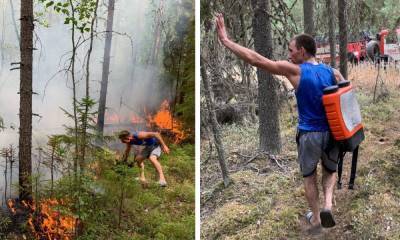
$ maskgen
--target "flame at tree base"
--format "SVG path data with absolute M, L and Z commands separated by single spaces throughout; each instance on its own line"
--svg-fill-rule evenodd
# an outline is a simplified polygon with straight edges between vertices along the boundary
M 183 129 L 183 124 L 179 121 L 173 117 L 173 115 L 170 110 L 170 106 L 168 101 L 164 100 L 161 105 L 160 108 L 157 113 L 153 116 L 148 115 L 147 118 L 149 123 L 154 125 L 162 129 L 168 129 L 174 134 L 175 138 L 175 143 L 179 143 L 180 142 L 186 138 L 186 134 Z
M 165 130 L 171 133 L 173 137 L 174 143 L 179 143 L 183 141 L 187 136 L 187 135 L 183 129 L 184 129 L 182 122 L 175 118 L 174 117 L 170 109 L 170 105 L 168 101 L 164 100 L 161 104 L 157 112 L 152 114 L 148 113 L 145 108 L 144 110 L 146 117 L 141 117 L 133 113 L 127 119 L 122 116 L 115 114 L 109 115 L 106 111 L 106 120 L 107 124 L 119 124 L 129 122 L 134 125 L 137 124 L 141 124 L 145 125 L 148 129 Z
M 61 212 L 54 209 L 63 205 L 64 205 L 62 201 L 60 201 L 53 199 L 44 199 L 37 204 L 38 208 L 36 210 L 35 204 L 30 204 L 25 201 L 21 201 L 21 206 L 24 210 L 29 212 L 27 223 L 35 239 L 58 240 L 71 240 L 75 234 L 75 228 L 79 223 L 78 219 L 71 216 L 61 214 Z M 9 199 L 7 202 L 8 207 L 13 215 L 17 214 L 18 210 L 16 206 L 15 200 Z

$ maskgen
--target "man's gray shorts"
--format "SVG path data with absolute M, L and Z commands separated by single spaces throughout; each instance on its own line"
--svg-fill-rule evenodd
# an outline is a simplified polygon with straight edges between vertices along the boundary
M 135 157 L 139 155 L 143 156 L 144 158 L 148 158 L 152 155 L 155 155 L 157 158 L 160 157 L 161 153 L 161 149 L 160 146 L 147 146 L 137 145 L 133 145 L 132 148 L 133 148 L 133 152 L 135 156 Z
M 337 168 L 337 164 L 339 151 L 339 147 L 335 145 L 333 140 L 330 135 L 329 131 L 321 132 L 309 132 L 299 131 L 296 137 L 298 152 L 298 158 L 301 170 L 303 177 L 307 177 L 312 175 L 316 171 L 319 160 L 321 159 L 322 166 L 329 172 L 336 172 Z

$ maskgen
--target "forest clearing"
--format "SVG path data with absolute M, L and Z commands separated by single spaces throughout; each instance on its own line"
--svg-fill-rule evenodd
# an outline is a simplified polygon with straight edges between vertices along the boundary
M 356 181 L 354 190 L 347 189 L 350 174 L 351 154 L 346 155 L 343 168 L 343 188 L 335 191 L 334 207 L 337 225 L 334 229 L 325 229 L 320 235 L 311 236 L 306 233 L 306 225 L 304 215 L 307 206 L 304 196 L 302 177 L 299 172 L 295 138 L 296 134 L 295 99 L 283 100 L 281 111 L 281 129 L 283 148 L 282 153 L 271 158 L 258 152 L 257 123 L 234 124 L 222 126 L 222 137 L 226 153 L 226 161 L 232 182 L 227 188 L 223 188 L 215 148 L 210 149 L 207 139 L 203 139 L 202 150 L 202 174 L 201 178 L 202 190 L 201 198 L 202 210 L 202 238 L 207 239 L 398 239 L 400 235 L 400 186 L 398 181 L 400 152 L 400 127 L 398 123 L 400 116 L 400 68 L 392 65 L 385 72 L 382 68 L 379 76 L 383 78 L 382 88 L 378 84 L 378 91 L 381 98 L 377 103 L 373 101 L 374 92 L 378 69 L 369 63 L 363 63 L 349 68 L 349 78 L 355 86 L 362 113 L 366 139 L 360 146 Z
M 200 57 L 201 91 L 201 239 L 398 239 L 400 235 L 399 226 L 400 190 L 398 182 L 400 149 L 400 126 L 398 120 L 400 116 L 400 23 L 398 2 L 390 0 L 345 1 L 319 0 L 251 0 L 245 1 L 227 0 L 220 2 L 203 0 L 201 4 L 201 47 Z

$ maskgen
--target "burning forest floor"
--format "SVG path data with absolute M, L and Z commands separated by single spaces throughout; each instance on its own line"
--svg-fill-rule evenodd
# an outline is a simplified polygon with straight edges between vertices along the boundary
M 302 179 L 298 168 L 295 138 L 296 121 L 292 121 L 295 113 L 291 113 L 286 109 L 282 110 L 281 119 L 282 153 L 273 159 L 257 152 L 258 140 L 257 123 L 250 123 L 243 125 L 222 125 L 222 131 L 227 163 L 233 183 L 226 188 L 223 187 L 215 148 L 210 149 L 210 145 L 207 139 L 202 139 L 201 158 L 201 239 L 400 239 L 400 186 L 399 182 L 400 168 L 400 96 L 399 89 L 400 85 L 399 70 L 389 69 L 386 73 L 382 72 L 384 83 L 382 88 L 378 85 L 378 94 L 382 99 L 377 103 L 372 102 L 377 71 L 369 66 L 360 66 L 350 70 L 350 79 L 357 88 L 358 99 L 361 107 L 366 137 L 360 148 L 356 181 L 354 190 L 347 189 L 350 171 L 351 154 L 347 154 L 344 161 L 342 180 L 345 186 L 340 190 L 335 190 L 334 213 L 338 225 L 331 229 L 324 229 L 321 234 L 314 236 L 307 234 L 307 226 L 304 215 L 308 207 L 305 199 Z M 295 100 L 290 100 L 291 106 L 295 109 Z M 318 173 L 320 180 L 321 172 L 319 166 Z
M 165 189 L 157 185 L 157 175 L 149 160 L 145 162 L 145 171 L 148 185 L 143 187 L 137 179 L 140 170 L 136 167 L 130 168 L 125 165 L 114 165 L 116 153 L 105 148 L 87 168 L 91 170 L 81 178 L 80 187 L 78 192 L 71 191 L 72 180 L 66 176 L 60 179 L 55 186 L 55 190 L 51 199 L 47 188 L 40 191 L 40 209 L 39 214 L 35 212 L 32 205 L 30 212 L 34 215 L 43 218 L 37 224 L 33 220 L 34 228 L 39 230 L 32 231 L 29 223 L 16 220 L 9 208 L 3 210 L 0 214 L 0 239 L 50 239 L 54 240 L 81 239 L 194 239 L 195 225 L 195 177 L 194 145 L 190 144 L 172 145 L 170 155 L 161 155 L 160 162 L 163 167 L 168 185 Z M 59 224 L 69 224 L 79 218 L 79 224 L 72 224 L 72 228 L 64 227 Z M 54 225 L 50 227 L 39 227 L 50 222 Z M 79 209 L 75 206 L 79 201 Z M 55 199 L 62 199 L 57 202 Z

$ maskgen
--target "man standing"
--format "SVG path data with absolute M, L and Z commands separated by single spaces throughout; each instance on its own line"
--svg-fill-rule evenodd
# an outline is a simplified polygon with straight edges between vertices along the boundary
M 133 145 L 134 156 L 138 166 L 141 170 L 140 178 L 139 178 L 142 183 L 145 183 L 146 181 L 144 173 L 144 160 L 148 158 L 157 171 L 159 176 L 159 185 L 163 187 L 167 187 L 167 183 L 165 179 L 161 165 L 158 160 L 161 154 L 161 149 L 167 154 L 169 154 L 169 149 L 164 142 L 160 134 L 156 132 L 135 132 L 132 134 L 128 133 L 130 132 L 125 130 L 120 132 L 119 138 L 122 142 L 126 144 L 126 149 L 122 158 L 125 162 L 129 155 L 130 151 Z
M 290 41 L 289 48 L 289 61 L 276 61 L 266 58 L 254 51 L 244 47 L 234 42 L 229 39 L 226 31 L 222 14 L 218 14 L 216 19 L 217 31 L 220 42 L 227 48 L 240 58 L 252 65 L 274 74 L 285 76 L 296 90 L 296 96 L 299 116 L 298 133 L 296 138 L 298 145 L 298 158 L 300 165 L 300 169 L 304 178 L 305 195 L 311 210 L 306 216 L 311 225 L 311 229 L 320 229 L 320 226 L 327 227 L 333 227 L 335 223 L 332 213 L 332 202 L 334 186 L 336 181 L 336 174 L 338 153 L 339 149 L 336 147 L 328 146 L 330 141 L 330 136 L 329 127 L 322 102 L 323 88 L 333 85 L 338 81 L 344 80 L 340 72 L 323 64 L 318 64 L 315 59 L 316 51 L 316 46 L 315 41 L 310 35 L 304 34 L 297 35 Z M 323 168 L 322 181 L 324 196 L 324 200 L 323 209 L 320 211 L 316 168 L 321 158 Z

